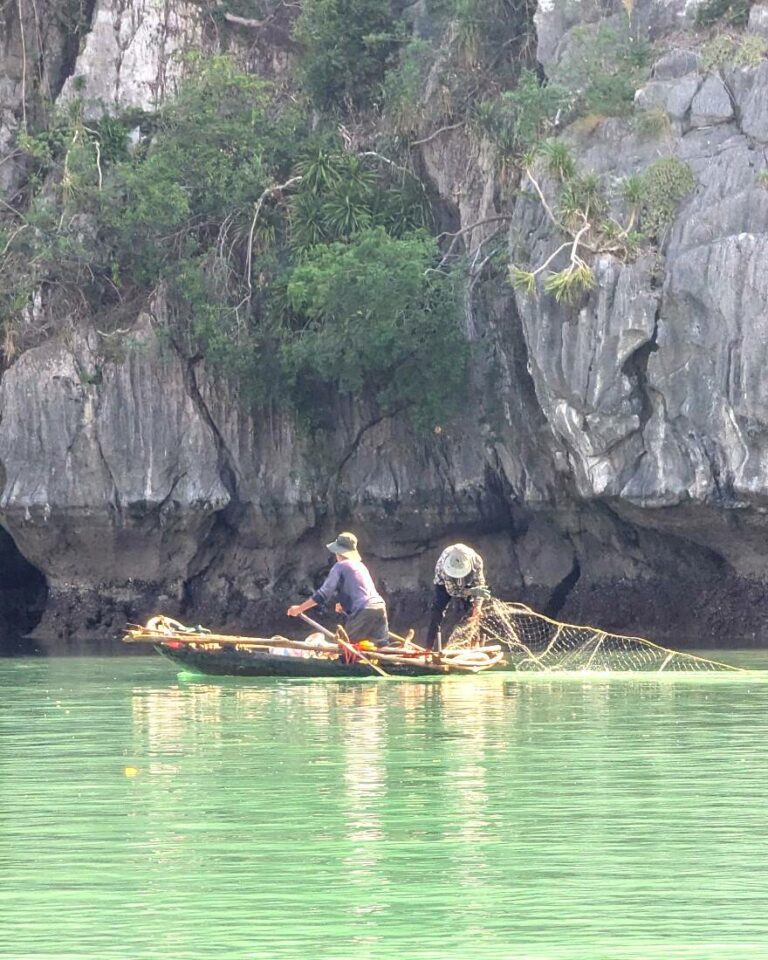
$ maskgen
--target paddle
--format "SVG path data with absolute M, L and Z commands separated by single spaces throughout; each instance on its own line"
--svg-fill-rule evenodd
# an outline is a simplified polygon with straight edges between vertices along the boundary
M 368 659 L 365 655 L 350 644 L 339 635 L 335 634 L 312 619 L 302 612 L 300 615 L 303 620 L 326 636 L 332 639 L 355 657 L 383 676 L 388 678 L 389 674 L 385 671 L 377 664 Z

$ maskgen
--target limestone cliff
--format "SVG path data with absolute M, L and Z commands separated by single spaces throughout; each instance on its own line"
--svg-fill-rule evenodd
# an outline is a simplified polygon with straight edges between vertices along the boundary
M 7 532 L 0 545 L 7 586 L 1 612 L 49 650 L 102 649 L 124 623 L 161 610 L 195 622 L 259 631 L 289 628 L 280 614 L 287 600 L 309 590 L 328 562 L 322 546 L 339 528 L 353 528 L 391 604 L 395 622 L 424 620 L 433 563 L 441 545 L 461 538 L 483 551 L 495 591 L 575 621 L 589 620 L 677 645 L 765 643 L 768 482 L 768 338 L 768 192 L 758 174 L 768 166 L 768 63 L 702 71 L 696 45 L 676 41 L 686 14 L 684 2 L 636 4 L 633 15 L 650 38 L 671 38 L 636 100 L 665 118 L 653 136 L 619 117 L 564 132 L 580 168 L 614 183 L 667 156 L 688 163 L 696 180 L 658 250 L 627 259 L 596 255 L 597 287 L 573 310 L 550 297 L 514 291 L 503 276 L 482 276 L 482 242 L 503 224 L 512 259 L 537 265 L 558 245 L 539 198 L 505 180 L 488 141 L 460 126 L 425 139 L 417 154 L 451 232 L 461 235 L 480 270 L 468 282 L 465 332 L 473 347 L 473 401 L 460 417 L 424 437 L 398 418 L 371 417 L 364 405 L 338 404 L 336 429 L 320 442 L 308 438 L 289 415 L 251 411 L 198 358 L 181 355 L 158 334 L 165 307 L 160 291 L 132 324 L 128 347 L 106 358 L 98 321 L 60 326 L 9 364 L 0 383 L 0 521 Z M 178 0 L 97 0 L 81 25 L 47 29 L 41 50 L 52 99 L 148 109 L 172 93 L 182 67 L 174 51 L 216 46 L 200 4 Z M 28 39 L 39 26 L 23 4 L 5 14 L 0 90 L 0 177 L 8 193 L 24 182 L 12 145 L 24 110 L 43 109 L 29 91 Z M 602 6 L 541 3 L 536 18 L 541 69 L 553 72 L 568 52 L 573 32 L 613 13 Z M 258 48 L 235 32 L 226 43 L 264 71 L 287 63 L 285 50 Z M 749 22 L 758 33 L 768 17 L 755 5 Z M 414 4 L 414 20 L 424 28 L 426 5 Z

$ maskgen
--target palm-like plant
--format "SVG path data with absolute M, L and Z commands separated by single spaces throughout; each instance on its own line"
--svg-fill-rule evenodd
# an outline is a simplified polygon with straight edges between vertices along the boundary
M 370 209 L 354 189 L 347 188 L 331 195 L 322 205 L 322 212 L 328 232 L 333 239 L 347 239 L 364 229 L 372 225 L 372 218 Z
M 291 245 L 297 252 L 303 252 L 320 243 L 326 242 L 329 238 L 322 198 L 317 194 L 308 190 L 299 193 L 293 198 L 290 209 L 290 237 Z
M 553 296 L 557 302 L 574 303 L 588 290 L 595 286 L 595 280 L 594 273 L 591 267 L 583 261 L 577 260 L 561 271 L 550 273 L 544 283 L 544 290 Z
M 539 151 L 544 159 L 548 173 L 562 182 L 572 179 L 576 173 L 575 161 L 566 144 L 561 141 L 555 140 L 542 144 Z
M 305 189 L 316 194 L 334 187 L 340 180 L 342 175 L 341 171 L 343 159 L 338 153 L 330 153 L 322 148 L 320 148 L 297 164 L 297 171 L 302 177 L 302 183 Z

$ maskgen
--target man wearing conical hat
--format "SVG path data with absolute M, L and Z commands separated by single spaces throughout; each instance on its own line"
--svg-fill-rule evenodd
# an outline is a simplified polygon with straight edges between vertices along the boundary
M 476 619 L 480 616 L 483 600 L 489 595 L 486 584 L 482 557 L 472 548 L 462 543 L 458 543 L 445 547 L 436 564 L 434 581 L 435 587 L 431 613 L 431 619 L 425 643 L 427 650 L 441 649 L 441 641 L 440 628 L 447 608 L 452 600 L 457 600 L 464 614 L 470 619 Z
M 336 556 L 336 561 L 324 583 L 308 598 L 301 603 L 290 606 L 287 611 L 287 615 L 295 617 L 317 605 L 327 605 L 334 597 L 338 600 L 336 608 L 346 614 L 345 631 L 352 642 L 367 640 L 383 645 L 388 643 L 388 621 L 385 601 L 378 593 L 370 573 L 359 555 L 357 537 L 351 532 L 341 532 L 332 543 L 327 544 L 327 549 Z

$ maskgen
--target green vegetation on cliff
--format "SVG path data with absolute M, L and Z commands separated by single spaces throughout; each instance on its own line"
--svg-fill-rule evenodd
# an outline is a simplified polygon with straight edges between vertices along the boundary
M 353 108 L 368 107 L 381 101 L 385 71 L 396 62 L 399 43 L 405 40 L 405 23 L 394 15 L 391 3 L 380 0 L 305 0 L 296 23 L 295 37 L 303 46 L 303 54 L 299 63 L 299 71 L 304 89 L 314 103 L 321 108 Z
M 17 145 L 27 155 L 27 186 L 0 218 L 0 308 L 7 359 L 72 315 L 95 316 L 104 336 L 117 335 L 145 305 L 159 304 L 158 317 L 176 347 L 236 381 L 256 403 L 288 404 L 315 420 L 314 409 L 336 394 L 367 398 L 374 416 L 404 409 L 422 426 L 443 418 L 462 402 L 469 350 L 461 325 L 480 275 L 497 267 L 505 245 L 501 226 L 462 251 L 468 225 L 451 233 L 453 210 L 435 209 L 416 146 L 453 130 L 490 145 L 501 175 L 492 220 L 506 223 L 519 182 L 543 197 L 537 163 L 557 180 L 557 200 L 549 215 L 572 259 L 561 269 L 548 272 L 550 261 L 515 274 L 516 283 L 529 289 L 538 274 L 546 274 L 545 289 L 566 301 L 595 282 L 587 253 L 606 253 L 627 259 L 644 243 L 658 243 L 689 184 L 689 173 L 662 161 L 641 175 L 645 194 L 634 203 L 624 197 L 624 221 L 610 216 L 616 204 L 596 178 L 578 173 L 560 134 L 577 117 L 622 116 L 630 111 L 635 88 L 648 73 L 649 53 L 626 10 L 570 32 L 566 51 L 547 80 L 536 63 L 532 0 L 428 0 L 418 5 L 386 0 L 304 0 L 299 6 L 268 0 L 227 0 L 212 14 L 217 31 L 270 23 L 278 16 L 293 59 L 287 75 L 270 83 L 246 72 L 236 58 L 189 56 L 178 96 L 156 112 L 92 118 L 77 101 L 51 117 L 45 129 L 21 133 Z
M 168 335 L 191 357 L 203 354 L 215 368 L 235 376 L 257 402 L 291 403 L 311 416 L 319 391 L 331 387 L 343 394 L 367 396 L 382 414 L 404 408 L 419 424 L 461 402 L 466 349 L 458 324 L 459 304 L 451 277 L 437 269 L 438 247 L 428 235 L 429 210 L 422 185 L 411 172 L 372 151 L 346 152 L 337 136 L 312 132 L 308 112 L 225 58 L 194 61 L 177 98 L 147 123 L 151 134 L 128 152 L 128 124 L 107 118 L 99 124 L 86 123 L 77 104 L 50 129 L 24 140 L 39 186 L 4 242 L 2 307 L 10 331 L 36 289 L 63 315 L 83 308 L 109 332 L 110 315 L 118 326 L 127 303 L 152 299 L 161 291 L 169 304 Z
M 526 156 L 525 181 L 531 186 L 531 197 L 542 205 L 557 245 L 539 264 L 529 267 L 511 266 L 510 279 L 514 286 L 528 295 L 534 295 L 539 288 L 559 302 L 575 304 L 597 283 L 590 258 L 597 255 L 609 255 L 626 262 L 651 245 L 660 246 L 685 196 L 694 189 L 696 182 L 690 167 L 673 155 L 655 161 L 639 173 L 614 186 L 614 196 L 610 196 L 607 178 L 578 172 L 577 163 L 563 141 L 550 141 Z M 556 197 L 551 205 L 541 185 L 546 176 L 557 185 L 549 191 Z M 615 186 L 621 188 L 617 196 Z

